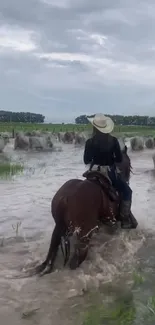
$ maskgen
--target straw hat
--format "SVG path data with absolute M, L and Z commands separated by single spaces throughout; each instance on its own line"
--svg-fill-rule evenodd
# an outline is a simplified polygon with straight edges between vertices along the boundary
M 88 118 L 87 116 L 88 121 L 97 129 L 101 132 L 104 133 L 111 133 L 113 131 L 114 127 L 114 123 L 110 117 L 108 117 L 101 113 L 96 114 L 93 118 Z

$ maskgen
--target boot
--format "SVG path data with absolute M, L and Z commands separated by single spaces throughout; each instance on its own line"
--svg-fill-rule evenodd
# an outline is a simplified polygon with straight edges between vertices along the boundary
M 130 213 L 131 205 L 131 201 L 122 201 L 120 207 L 120 212 L 121 224 L 121 228 L 124 229 L 131 229 L 133 228 L 131 223 L 130 220 Z

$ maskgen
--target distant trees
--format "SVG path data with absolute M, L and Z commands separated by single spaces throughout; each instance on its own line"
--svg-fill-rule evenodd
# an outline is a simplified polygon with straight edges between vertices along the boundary
M 14 122 L 31 123 L 44 123 L 45 116 L 41 115 L 43 114 L 38 114 L 27 112 L 18 112 L 2 111 L 1 109 L 0 114 L 0 122 Z
M 80 116 L 75 119 L 75 123 L 78 124 L 88 124 L 89 123 L 87 119 L 87 116 L 86 115 L 82 115 Z M 90 116 L 88 117 L 93 117 L 94 115 Z
M 149 126 L 155 126 L 155 117 L 143 116 L 134 115 L 132 116 L 114 115 L 107 115 L 112 118 L 112 119 L 116 125 L 132 125 Z M 75 123 L 78 124 L 88 124 L 87 116 L 85 115 L 81 115 L 75 119 Z M 95 114 L 90 116 L 88 117 L 93 117 Z

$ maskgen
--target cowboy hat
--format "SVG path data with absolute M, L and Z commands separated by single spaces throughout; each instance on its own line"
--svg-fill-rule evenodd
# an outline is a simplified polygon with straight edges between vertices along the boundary
M 113 131 L 114 127 L 114 123 L 110 117 L 108 117 L 101 113 L 96 114 L 93 118 L 89 118 L 87 117 L 88 120 L 93 126 L 94 127 L 100 131 L 100 132 L 105 133 L 111 133 Z

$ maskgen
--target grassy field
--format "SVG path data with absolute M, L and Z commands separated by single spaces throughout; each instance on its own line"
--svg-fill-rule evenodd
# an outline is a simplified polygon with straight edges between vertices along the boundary
M 0 132 L 12 132 L 13 128 L 16 131 L 23 131 L 23 132 L 35 130 L 46 131 L 54 132 L 55 133 L 69 131 L 87 131 L 91 130 L 91 125 L 86 125 L 66 124 L 42 124 L 22 123 L 0 123 Z M 126 136 L 135 135 L 137 134 L 155 136 L 155 127 L 151 127 L 145 126 L 147 127 L 141 126 L 122 126 L 116 125 L 114 131 L 115 134 L 123 134 Z
M 89 130 L 90 128 L 90 126 L 71 124 L 42 124 L 24 123 L 0 123 L 0 132 L 6 132 L 4 131 L 11 132 L 12 132 L 13 129 L 17 131 L 28 131 L 37 130 L 54 132 L 73 131 L 80 131 Z

